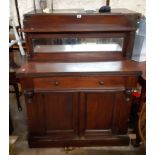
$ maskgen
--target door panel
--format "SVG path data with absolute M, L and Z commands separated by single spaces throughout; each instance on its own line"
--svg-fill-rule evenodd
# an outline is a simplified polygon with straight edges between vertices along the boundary
M 55 138 L 60 138 L 73 137 L 78 134 L 77 133 L 77 109 L 78 111 L 77 104 L 77 94 L 68 92 L 67 93 L 59 92 L 44 92 L 40 93 L 35 93 L 33 98 L 33 102 L 31 106 L 33 106 L 33 116 L 34 114 L 33 121 L 30 117 L 32 126 L 35 126 L 34 132 L 37 133 L 37 131 L 41 129 L 39 128 L 45 129 L 43 130 L 45 131 L 40 134 L 39 135 L 43 134 Z M 39 105 L 39 110 L 37 107 L 38 103 Z
M 100 138 L 103 136 L 107 135 L 111 135 L 118 134 L 116 133 L 122 134 L 126 133 L 127 129 L 127 124 L 129 113 L 129 108 L 130 104 L 125 102 L 124 91 L 118 91 L 120 90 L 116 91 L 112 91 L 96 92 L 91 92 L 81 93 L 80 108 L 80 126 L 81 130 L 80 131 L 80 135 L 88 137 L 93 136 L 97 136 L 97 134 Z
M 75 93 L 62 93 L 58 92 L 60 93 L 44 93 L 45 114 L 45 120 L 46 134 L 56 137 L 71 136 L 77 134 L 77 109 L 78 111 L 77 104 L 77 94 Z
M 29 130 L 31 135 L 45 136 L 49 136 L 55 139 L 60 138 L 58 139 L 69 138 L 74 138 L 78 136 L 88 138 L 90 137 L 101 138 L 106 135 L 118 135 L 116 134 L 122 135 L 127 133 L 129 113 L 131 104 L 131 101 L 126 102 L 124 91 L 120 90 L 110 91 L 107 90 L 102 92 L 82 92 L 78 93 L 68 92 L 42 92 L 34 93 L 33 100 L 32 98 L 32 103 L 27 103 L 28 113 Z
M 72 119 L 73 113 L 73 94 L 59 93 L 54 93 L 50 94 L 44 94 L 45 110 L 45 114 L 46 122 L 45 122 L 47 130 L 66 130 L 73 129 L 73 117 Z
M 87 93 L 86 98 L 86 129 L 90 130 L 94 130 L 96 129 L 100 130 L 105 129 L 110 129 L 112 124 L 113 109 L 114 105 L 114 98 L 111 97 L 112 94 L 110 93 Z

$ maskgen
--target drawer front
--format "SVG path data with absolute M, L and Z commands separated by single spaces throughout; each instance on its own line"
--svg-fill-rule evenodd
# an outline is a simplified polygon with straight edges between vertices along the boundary
M 38 78 L 34 78 L 33 80 L 34 88 L 37 89 L 77 89 L 75 88 L 82 89 L 88 89 L 92 88 L 101 89 L 106 88 L 121 87 L 125 86 L 125 81 L 126 81 L 124 77 L 119 77 L 105 76 L 101 76 L 99 77 L 56 77 Z

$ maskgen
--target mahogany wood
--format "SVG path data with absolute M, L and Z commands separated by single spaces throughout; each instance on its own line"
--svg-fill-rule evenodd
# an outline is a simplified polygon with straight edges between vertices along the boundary
M 52 147 L 75 146 L 96 146 L 103 145 L 107 146 L 120 145 L 129 145 L 129 138 L 127 134 L 129 113 L 131 104 L 131 90 L 137 87 L 138 78 L 141 74 L 141 70 L 138 66 L 136 62 L 130 60 L 132 53 L 133 44 L 137 21 L 140 14 L 127 10 L 116 10 L 103 14 L 97 13 L 76 12 L 54 11 L 48 14 L 44 14 L 37 10 L 29 13 L 24 16 L 24 31 L 26 34 L 28 61 L 17 72 L 17 76 L 20 80 L 25 95 L 27 110 L 29 132 L 28 137 L 29 147 Z M 47 38 L 62 38 L 80 38 L 84 37 L 101 38 L 115 38 L 120 37 L 124 38 L 123 48 L 122 52 L 106 51 L 100 52 L 94 51 L 90 53 L 87 49 L 82 52 L 69 52 L 61 51 L 60 53 L 52 51 L 49 53 L 34 53 L 32 39 Z
M 32 147 L 47 146 L 81 146 L 104 145 L 128 145 L 128 140 L 127 133 L 129 112 L 130 110 L 131 100 L 126 101 L 125 90 L 127 89 L 136 88 L 138 77 L 141 73 L 136 62 L 127 60 L 125 61 L 108 62 L 74 63 L 42 63 L 30 62 L 24 65 L 18 70 L 17 74 L 21 79 L 22 88 L 26 91 L 26 102 L 28 114 L 29 138 L 29 145 Z M 117 135 L 121 135 L 118 139 Z
M 25 63 L 19 70 L 18 68 L 17 75 L 19 77 L 39 77 L 44 76 L 42 77 L 49 76 L 55 76 L 59 75 L 60 76 L 69 75 L 73 76 L 82 75 L 90 75 L 88 74 L 95 75 L 101 74 L 106 75 L 106 74 L 110 75 L 111 74 L 112 76 L 116 74 L 123 75 L 135 75 L 139 76 L 141 74 L 141 70 L 137 63 L 137 62 L 129 60 L 126 60 L 122 61 L 116 61 L 96 62 L 88 62 L 66 63 L 58 62 L 60 63 L 41 62 L 33 62 Z
M 82 89 L 87 88 L 91 88 L 96 89 L 94 88 L 102 89 L 103 87 L 106 88 L 118 87 L 123 87 L 124 85 L 125 79 L 122 77 L 114 77 L 114 78 L 109 76 L 105 77 L 103 76 L 99 77 L 101 76 L 97 77 L 61 77 L 43 78 L 35 78 L 34 81 L 34 88 L 37 89 L 77 89 L 81 88 Z
M 117 31 L 128 30 L 132 30 L 136 29 L 136 25 L 135 20 L 137 20 L 138 17 L 139 19 L 140 14 L 136 13 L 129 14 L 127 13 L 113 13 L 113 12 L 105 14 L 95 13 L 80 13 L 82 12 L 73 13 L 61 14 L 61 12 L 49 14 L 36 14 L 35 12 L 31 12 L 33 13 L 26 14 L 24 20 L 24 26 L 25 32 L 66 32 L 85 31 L 85 32 L 92 31 Z M 77 14 L 81 14 L 81 18 L 77 18 Z
M 26 39 L 28 44 L 27 51 L 29 58 L 35 61 L 44 61 L 44 60 L 53 62 L 54 61 L 58 61 L 56 62 L 63 61 L 95 61 L 116 60 L 120 60 L 124 58 L 130 59 L 132 54 L 133 45 L 135 32 L 137 28 L 137 22 L 140 17 L 139 13 L 134 12 L 124 9 L 120 10 L 114 9 L 110 13 L 106 13 L 102 14 L 97 12 L 91 13 L 82 12 L 78 10 L 73 12 L 69 10 L 68 11 L 56 11 L 48 14 L 44 14 L 38 11 L 32 12 L 25 14 L 24 19 L 24 29 L 21 31 L 26 32 Z M 56 38 L 60 36 L 73 37 L 83 37 L 81 36 L 90 37 L 114 37 L 121 35 L 125 40 L 122 55 L 118 54 L 112 56 L 110 52 L 101 54 L 102 53 L 89 53 L 91 54 L 83 53 L 71 53 L 67 54 L 63 53 L 59 54 L 37 54 L 33 52 L 33 45 L 32 40 L 36 38 L 43 38 L 54 37 Z M 80 15 L 80 18 L 77 16 Z
M 86 139 L 82 138 L 76 139 L 60 139 L 52 140 L 52 138 L 50 137 L 35 137 L 29 136 L 29 146 L 32 147 L 38 148 L 43 147 L 66 147 L 75 146 L 79 147 L 88 146 L 106 146 L 124 146 L 129 145 L 129 137 L 127 136 L 110 136 L 99 139 L 94 139 L 96 138 L 90 139 Z
M 77 52 L 75 53 L 56 53 L 58 54 L 52 53 L 47 54 L 43 53 L 37 53 L 31 57 L 29 57 L 29 60 L 32 61 L 44 62 L 46 60 L 48 62 L 61 62 L 59 61 L 64 62 L 93 62 L 110 61 L 115 60 L 115 61 L 119 60 L 117 61 L 124 59 L 122 55 L 122 53 L 110 52 L 106 53 L 105 51 L 104 53 L 98 52 L 90 52 L 92 53 L 87 52 L 81 53 Z

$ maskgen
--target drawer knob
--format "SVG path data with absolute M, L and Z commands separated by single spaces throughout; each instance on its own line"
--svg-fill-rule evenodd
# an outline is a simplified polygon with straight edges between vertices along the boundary
M 60 84 L 58 81 L 54 81 L 54 85 L 57 86 Z
M 101 81 L 99 81 L 99 85 L 104 85 L 104 83 L 101 79 Z

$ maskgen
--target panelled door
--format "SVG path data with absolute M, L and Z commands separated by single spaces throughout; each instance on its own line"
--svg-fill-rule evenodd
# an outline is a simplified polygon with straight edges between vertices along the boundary
M 28 113 L 29 130 L 31 134 L 39 136 L 50 136 L 54 138 L 70 138 L 83 137 L 87 138 L 92 137 L 101 138 L 104 136 L 114 135 L 117 134 L 121 135 L 126 134 L 128 125 L 129 111 L 131 105 L 130 101 L 126 101 L 124 91 L 120 90 L 114 90 L 106 91 L 99 92 L 50 92 L 34 93 L 33 100 L 32 98 L 32 103 L 27 103 Z
M 81 93 L 80 98 L 80 136 L 89 137 L 94 137 L 102 138 L 102 136 L 119 134 L 120 135 L 126 134 L 128 125 L 129 109 L 131 103 L 126 101 L 124 91 L 118 90 L 117 91 L 113 91 L 93 92 L 89 92 Z
M 77 98 L 77 93 L 63 92 L 43 92 L 39 93 L 34 93 L 32 103 L 28 103 L 27 105 L 28 111 L 29 125 L 30 129 L 29 130 L 31 134 L 41 136 L 50 136 L 57 139 L 58 138 L 73 138 L 78 135 L 77 134 L 77 127 L 78 129 L 77 122 L 77 112 L 78 109 L 77 104 L 78 99 Z

